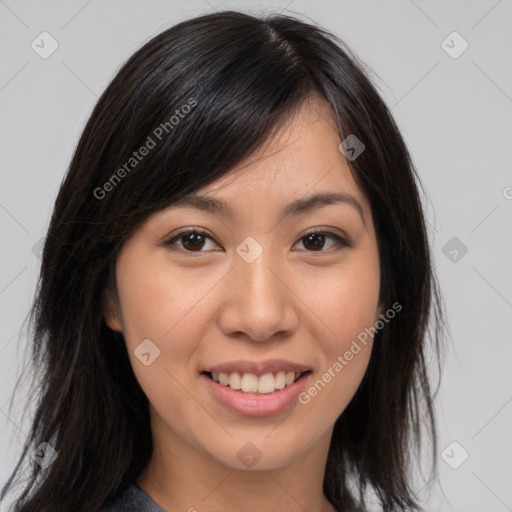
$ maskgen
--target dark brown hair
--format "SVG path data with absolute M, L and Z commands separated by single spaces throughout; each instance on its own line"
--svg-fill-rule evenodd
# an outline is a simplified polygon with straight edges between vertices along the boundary
M 21 457 L 2 493 L 4 499 L 26 458 L 30 463 L 30 476 L 16 502 L 18 512 L 94 512 L 117 492 L 134 482 L 148 463 L 152 448 L 148 401 L 132 372 L 123 337 L 108 329 L 103 318 L 102 299 L 124 241 L 148 216 L 218 179 L 260 147 L 313 93 L 320 95 L 329 106 L 342 140 L 353 133 L 365 144 L 365 152 L 349 163 L 355 180 L 370 202 L 380 253 L 382 301 L 386 309 L 397 301 L 404 309 L 376 335 L 369 367 L 354 397 L 335 424 L 324 480 L 324 494 L 339 511 L 365 507 L 365 492 L 373 490 L 385 511 L 419 510 L 418 499 L 410 484 L 411 457 L 420 451 L 424 425 L 431 441 L 434 473 L 437 449 L 432 394 L 427 368 L 427 340 L 431 341 L 439 364 L 442 335 L 442 304 L 433 268 L 417 176 L 403 140 L 390 112 L 369 79 L 368 72 L 341 40 L 319 27 L 285 15 L 253 16 L 231 10 L 196 17 L 172 27 L 148 41 L 124 64 L 98 101 L 84 129 L 57 198 L 43 250 L 40 278 L 30 320 L 37 410 Z M 48 442 L 60 455 L 46 470 L 30 460 L 29 453 L 42 442 Z M 143 159 L 134 158 L 133 152 L 150 145 L 149 137 L 155 144 Z

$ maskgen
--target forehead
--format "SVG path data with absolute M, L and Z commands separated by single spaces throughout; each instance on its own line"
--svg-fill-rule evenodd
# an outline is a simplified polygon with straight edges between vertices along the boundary
M 350 166 L 338 147 L 341 142 L 334 119 L 327 103 L 319 97 L 313 96 L 306 101 L 303 106 L 288 118 L 282 127 L 249 157 L 216 181 L 200 190 L 201 195 L 220 197 L 238 202 L 253 198 L 267 204 L 276 200 L 283 203 L 288 198 L 295 198 L 325 191 L 338 191 L 350 194 L 358 199 L 365 209 L 369 208 L 366 198 L 355 182 Z

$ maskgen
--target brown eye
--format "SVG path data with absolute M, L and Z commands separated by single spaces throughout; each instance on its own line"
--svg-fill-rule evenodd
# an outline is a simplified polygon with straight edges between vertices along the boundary
M 180 242 L 181 240 L 182 245 L 185 249 L 193 251 L 197 250 L 201 250 L 204 245 L 205 241 L 205 237 L 199 233 L 193 232 L 187 234 L 181 235 Z
M 203 250 L 208 240 L 214 241 L 211 237 L 202 231 L 194 230 L 189 230 L 187 231 L 182 231 L 166 242 L 166 245 L 171 247 L 172 249 L 181 250 L 188 252 L 207 252 Z
M 327 232 L 311 232 L 301 239 L 301 241 L 308 252 L 328 252 L 324 249 L 327 244 L 327 249 L 335 247 L 342 248 L 351 246 L 348 241 L 333 233 Z M 334 241 L 329 243 L 328 240 Z
M 325 244 L 325 235 L 321 234 L 317 234 L 313 233 L 304 238 L 304 246 L 308 249 L 315 250 L 321 250 Z

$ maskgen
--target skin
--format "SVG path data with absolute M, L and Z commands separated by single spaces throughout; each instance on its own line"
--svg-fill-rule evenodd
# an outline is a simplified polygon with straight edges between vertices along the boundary
M 134 373 L 150 402 L 151 424 L 155 449 L 150 463 L 136 483 L 166 511 L 291 511 L 326 512 L 335 510 L 323 494 L 322 485 L 333 424 L 349 403 L 366 372 L 373 339 L 320 391 L 307 405 L 296 402 L 283 413 L 262 418 L 251 418 L 229 411 L 216 401 L 198 373 L 207 365 L 240 359 L 249 360 L 286 359 L 306 364 L 314 372 L 309 381 L 313 383 L 346 352 L 364 329 L 372 326 L 384 310 L 379 303 L 380 266 L 377 242 L 369 203 L 353 179 L 346 159 L 338 149 L 340 139 L 326 103 L 313 96 L 278 133 L 242 164 L 198 193 L 226 201 L 236 213 L 233 219 L 187 206 L 172 206 L 153 215 L 125 242 L 116 264 L 116 291 L 108 292 L 105 318 L 110 328 L 124 335 Z M 325 205 L 303 214 L 282 218 L 279 209 L 294 200 L 320 192 L 348 192 L 361 204 L 364 222 L 355 207 L 344 203 Z M 263 253 L 250 264 L 236 253 L 236 247 L 249 235 L 263 247 Z M 143 339 L 151 339 L 161 354 L 147 367 L 133 353 Z M 305 236 L 311 227 L 316 233 L 328 231 L 353 240 L 353 247 L 341 247 L 328 235 L 318 247 Z M 172 248 L 164 243 L 183 228 L 200 229 L 209 233 L 202 244 L 183 237 Z M 237 458 L 237 452 L 250 441 L 263 456 L 250 470 Z

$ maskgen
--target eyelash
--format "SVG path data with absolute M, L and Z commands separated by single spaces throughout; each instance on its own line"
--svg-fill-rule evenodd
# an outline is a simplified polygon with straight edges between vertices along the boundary
M 209 251 L 190 251 L 176 247 L 176 243 L 184 234 L 195 234 L 203 236 L 213 241 L 218 245 L 216 241 L 205 231 L 198 229 L 183 229 L 164 242 L 167 247 L 171 248 L 171 250 L 183 252 L 188 255 L 200 254 Z M 336 251 L 353 247 L 353 243 L 348 238 L 344 238 L 334 233 L 328 231 L 314 230 L 314 229 L 307 232 L 299 239 L 297 243 L 302 241 L 309 235 L 314 234 L 328 236 L 336 241 L 336 245 L 333 247 Z M 305 251 L 313 254 L 318 253 L 327 253 L 331 252 L 330 250 L 310 251 Z

